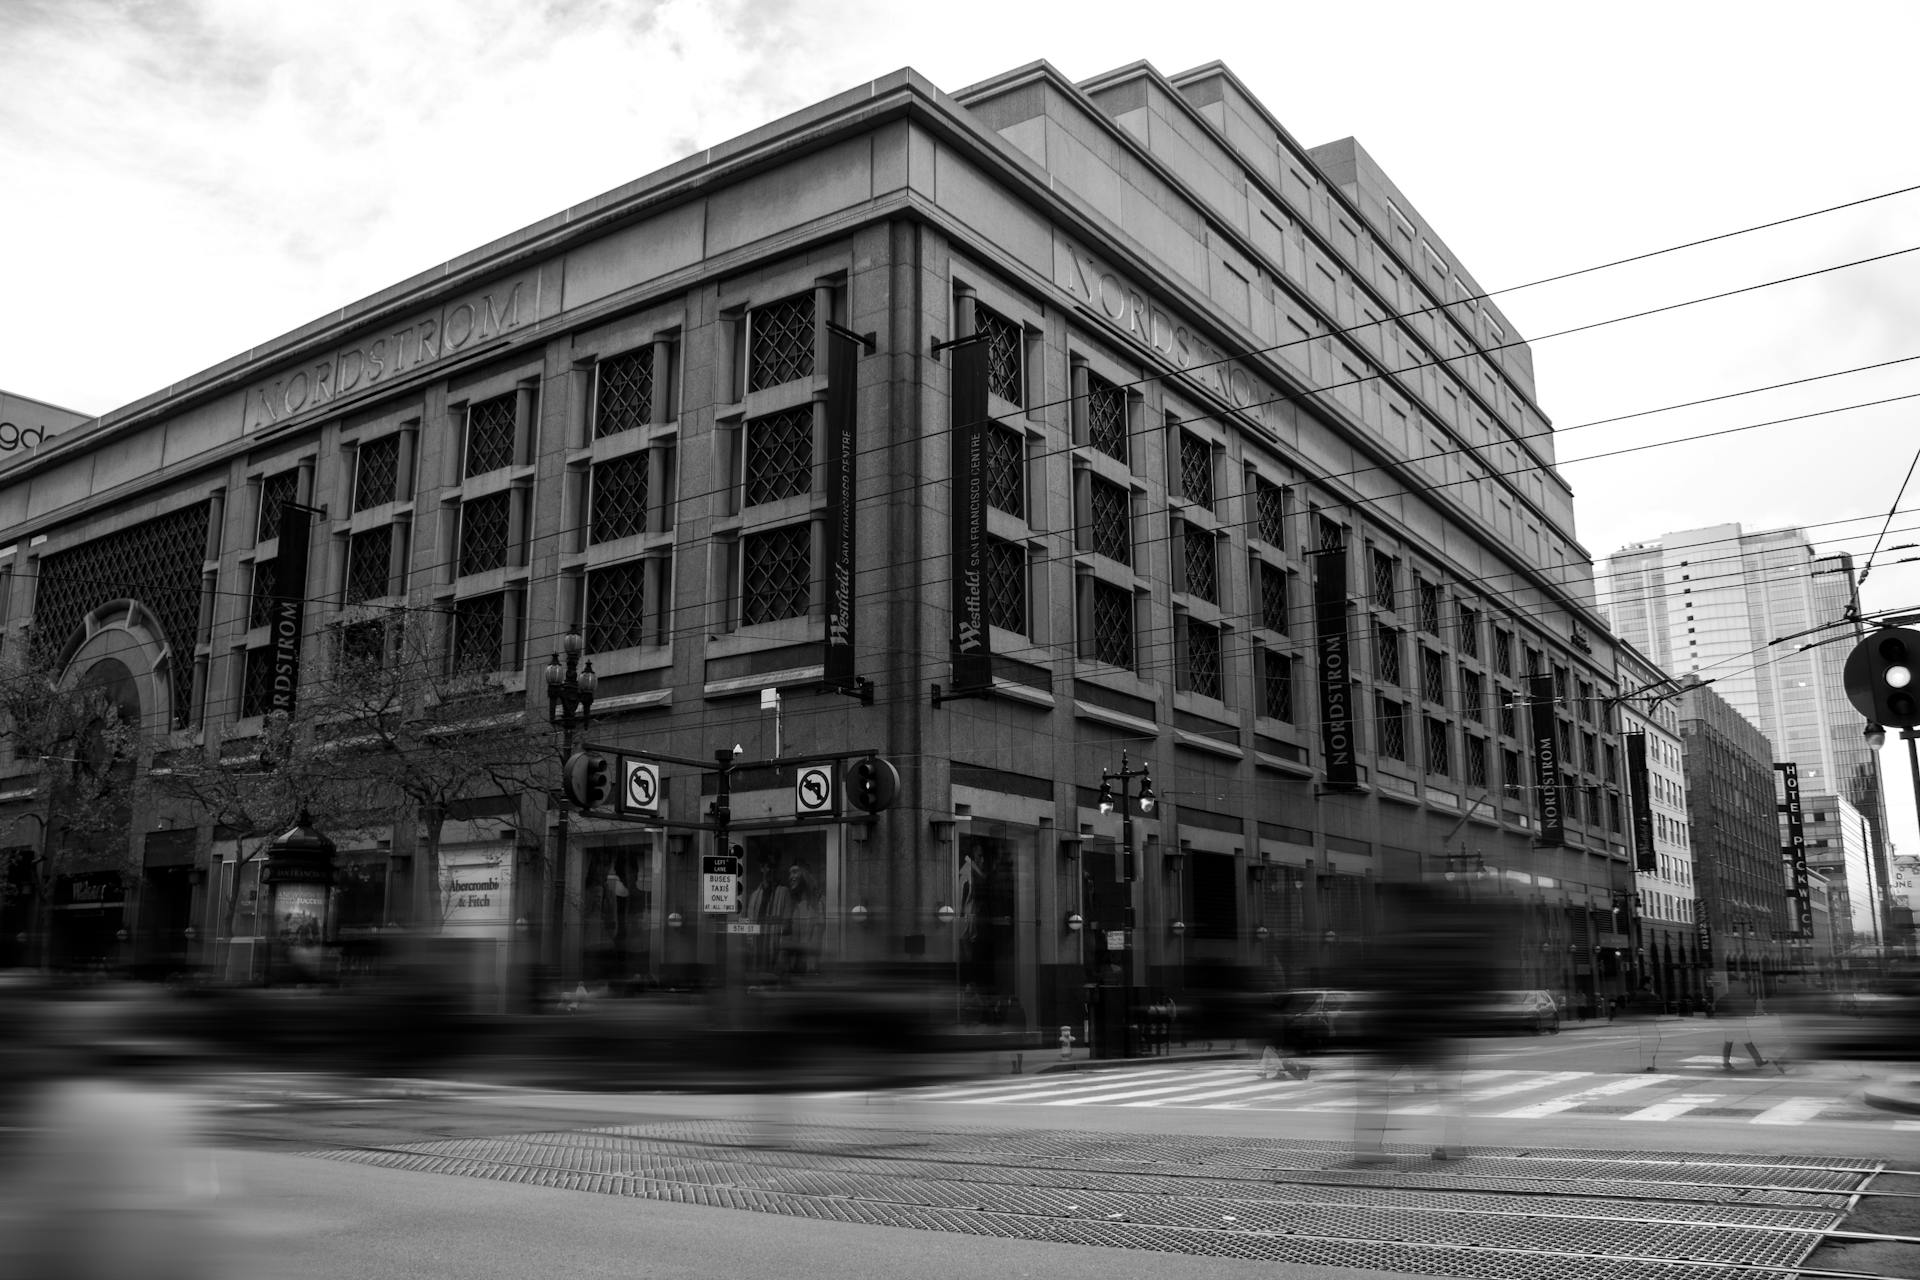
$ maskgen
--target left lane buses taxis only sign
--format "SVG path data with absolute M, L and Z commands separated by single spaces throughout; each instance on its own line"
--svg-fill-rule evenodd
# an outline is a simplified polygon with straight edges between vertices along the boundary
M 730 857 L 702 856 L 703 913 L 730 915 L 737 913 L 739 894 L 738 890 L 739 880 L 737 861 Z
M 619 810 L 623 813 L 649 817 L 658 816 L 660 807 L 661 781 L 658 765 L 652 761 L 622 756 L 620 760 L 621 768 L 621 789 L 619 795 Z

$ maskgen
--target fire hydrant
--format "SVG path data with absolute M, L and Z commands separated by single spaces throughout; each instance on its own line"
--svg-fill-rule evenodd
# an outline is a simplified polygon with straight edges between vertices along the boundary
M 1062 1025 L 1059 1030 L 1060 1057 L 1064 1060 L 1071 1057 L 1074 1038 L 1070 1025 Z

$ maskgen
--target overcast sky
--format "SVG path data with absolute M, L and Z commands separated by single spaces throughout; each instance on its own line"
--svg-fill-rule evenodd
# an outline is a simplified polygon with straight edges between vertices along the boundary
M 1913 71 L 1920 6 L 1906 3 L 1324 4 L 1179 2 L 891 4 L 862 0 L 621 3 L 616 0 L 336 0 L 298 5 L 232 0 L 0 0 L 0 388 L 88 413 L 105 412 L 502 234 L 876 75 L 910 65 L 949 91 L 1039 58 L 1078 80 L 1144 58 L 1166 74 L 1222 59 L 1304 145 L 1357 136 L 1487 290 L 1507 287 L 1920 184 Z M 1540 402 L 1557 427 L 1583 545 L 1598 559 L 1631 541 L 1713 523 L 1804 527 L 1821 549 L 1867 556 L 1920 446 L 1920 398 L 1855 409 L 1863 402 L 1920 394 L 1920 360 L 1603 426 L 1597 420 L 1920 355 L 1920 251 L 1835 271 L 1839 264 L 1920 247 L 1920 191 L 1550 285 L 1499 294 L 1498 303 L 1534 347 Z M 1920 609 L 1920 550 L 1882 551 L 1862 592 L 1869 612 Z M 1554 332 L 1811 271 L 1813 277 L 1560 338 Z M 1896 841 L 1917 848 L 1904 752 L 1888 754 Z M 1823 415 L 1686 444 L 1678 438 L 1813 413 Z M 1898 516 L 1886 544 L 1920 543 L 1920 517 Z

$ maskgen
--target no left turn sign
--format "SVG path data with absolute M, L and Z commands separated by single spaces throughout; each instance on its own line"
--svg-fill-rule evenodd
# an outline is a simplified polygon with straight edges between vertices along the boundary
M 834 771 L 830 765 L 817 764 L 802 767 L 797 774 L 795 786 L 795 812 L 802 816 L 828 814 L 834 813 Z
M 660 781 L 658 766 L 651 761 L 622 757 L 623 783 L 621 795 L 622 809 L 626 812 L 656 817 L 659 809 Z

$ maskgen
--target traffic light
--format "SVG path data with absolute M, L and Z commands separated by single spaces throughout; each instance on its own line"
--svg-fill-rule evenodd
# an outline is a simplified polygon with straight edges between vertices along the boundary
M 890 806 L 897 796 L 899 781 L 897 771 L 889 762 L 878 757 L 870 756 L 856 761 L 850 768 L 848 778 L 848 791 L 854 805 L 869 813 L 876 813 Z
M 564 789 L 567 797 L 582 809 L 592 809 L 606 805 L 613 793 L 612 768 L 608 756 L 578 751 L 566 761 L 563 776 Z
M 1903 628 L 1883 628 L 1860 642 L 1848 656 L 1843 673 L 1844 688 L 1851 703 L 1872 722 L 1883 727 L 1910 728 L 1920 724 L 1920 689 L 1915 686 L 1916 671 L 1920 669 L 1920 632 Z

